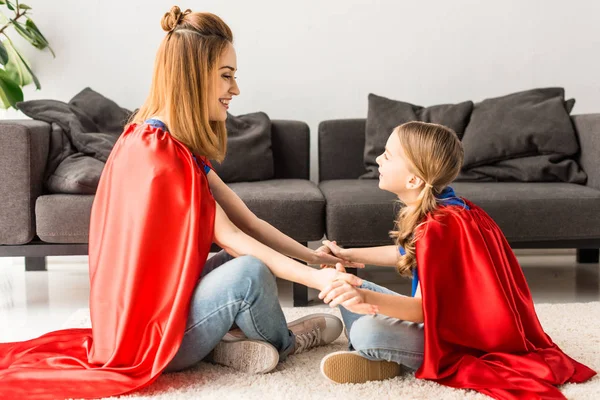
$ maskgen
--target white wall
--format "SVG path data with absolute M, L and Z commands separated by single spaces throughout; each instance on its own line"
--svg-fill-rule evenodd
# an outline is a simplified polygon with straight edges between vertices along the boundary
M 318 123 L 327 118 L 366 117 L 368 92 L 423 105 L 483 99 L 533 87 L 564 86 L 568 97 L 577 98 L 574 113 L 600 112 L 600 24 L 600 2 L 593 0 L 576 1 L 508 0 L 497 2 L 466 0 L 387 1 L 333 0 L 230 0 L 179 1 L 180 7 L 213 12 L 221 16 L 233 29 L 238 58 L 238 80 L 242 94 L 232 102 L 230 113 L 239 114 L 261 110 L 278 119 L 298 119 L 309 123 L 312 134 L 312 179 L 316 178 L 316 136 Z M 89 86 L 131 109 L 140 105 L 147 95 L 155 51 L 163 35 L 159 21 L 175 0 L 28 0 L 34 11 L 34 20 L 51 43 L 57 58 L 21 45 L 44 86 L 40 92 L 26 90 L 26 98 L 52 98 L 67 101 L 82 88 Z

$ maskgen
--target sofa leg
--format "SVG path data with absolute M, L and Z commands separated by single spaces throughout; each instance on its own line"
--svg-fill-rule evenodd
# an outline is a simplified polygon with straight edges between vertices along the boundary
M 28 271 L 45 271 L 47 270 L 46 263 L 46 257 L 25 257 L 25 270 Z
M 599 263 L 600 259 L 600 249 L 577 249 L 577 263 Z
M 304 307 L 308 305 L 308 288 L 300 283 L 293 282 L 292 285 L 293 307 Z M 300 244 L 304 245 L 306 247 L 309 245 L 305 242 Z M 296 260 L 303 264 L 307 264 L 304 261 Z
M 294 282 L 293 285 L 293 307 L 304 307 L 308 305 L 308 288 L 302 284 Z

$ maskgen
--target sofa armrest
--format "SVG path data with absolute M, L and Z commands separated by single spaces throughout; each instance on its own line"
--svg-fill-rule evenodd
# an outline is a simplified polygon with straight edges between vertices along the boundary
M 32 240 L 35 235 L 35 217 L 34 212 L 36 199 L 42 193 L 44 172 L 48 156 L 51 126 L 47 123 L 34 120 L 6 120 L 0 122 L 0 244 L 11 245 L 25 244 Z
M 587 181 L 586 186 L 600 190 L 600 114 L 581 114 L 572 116 L 572 120 L 576 131 L 580 147 L 580 152 L 578 162 L 587 175 Z
M 310 179 L 310 133 L 309 126 L 305 123 L 300 121 L 286 120 L 272 120 L 272 146 L 274 161 L 274 179 Z
M 339 119 L 320 122 L 318 130 L 318 151 L 319 173 L 319 181 L 343 179 L 355 179 L 367 172 L 364 166 L 364 155 L 366 119 Z

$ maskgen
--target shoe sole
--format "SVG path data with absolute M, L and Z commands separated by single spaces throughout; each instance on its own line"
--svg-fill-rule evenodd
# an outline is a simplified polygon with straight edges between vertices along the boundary
M 263 374 L 272 371 L 277 365 L 279 361 L 279 355 L 275 347 L 266 342 L 254 340 L 242 340 L 238 341 L 221 341 L 214 349 L 212 353 L 212 362 L 235 369 L 239 371 L 254 374 Z
M 377 381 L 389 379 L 399 375 L 401 371 L 401 367 L 398 363 L 390 362 L 384 360 L 374 361 L 365 358 L 355 353 L 343 352 L 336 352 L 325 356 L 321 362 L 321 372 L 330 381 L 336 383 L 364 383 L 370 381 Z

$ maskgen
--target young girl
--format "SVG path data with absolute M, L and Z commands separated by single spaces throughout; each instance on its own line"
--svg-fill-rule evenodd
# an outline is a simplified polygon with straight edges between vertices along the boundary
M 449 386 L 474 389 L 498 399 L 533 398 L 564 398 L 555 385 L 571 382 L 584 382 L 596 373 L 564 354 L 543 331 L 535 312 L 532 299 L 521 268 L 500 229 L 483 210 L 467 200 L 456 196 L 449 185 L 458 175 L 463 159 L 463 150 L 456 134 L 444 126 L 419 122 L 409 122 L 396 128 L 389 137 L 384 153 L 378 157 L 380 188 L 395 193 L 404 204 L 396 222 L 397 230 L 390 233 L 397 245 L 368 248 L 344 249 L 329 241 L 323 242 L 334 255 L 354 262 L 397 267 L 399 274 L 413 277 L 413 297 L 403 296 L 365 280 L 358 288 L 336 280 L 318 295 L 331 306 L 340 306 L 351 351 L 330 354 L 322 360 L 321 370 L 325 377 L 339 383 L 386 379 L 398 374 L 401 366 L 417 371 L 416 378 L 430 379 Z M 374 306 L 376 315 L 370 315 Z
M 237 69 L 231 29 L 218 17 L 207 13 L 193 13 L 174 7 L 162 18 L 161 25 L 167 33 L 158 50 L 150 95 L 114 147 L 103 172 L 92 209 L 89 244 L 89 264 L 91 283 L 90 304 L 92 328 L 55 331 L 27 342 L 0 344 L 0 399 L 44 399 L 105 397 L 123 394 L 150 384 L 164 371 L 176 371 L 191 367 L 209 355 L 213 361 L 244 371 L 257 373 L 270 371 L 284 357 L 333 341 L 342 331 L 341 320 L 326 314 L 314 314 L 287 325 L 279 303 L 274 275 L 321 290 L 335 278 L 358 284 L 356 277 L 333 270 L 317 270 L 294 261 L 281 253 L 313 263 L 327 263 L 341 260 L 331 255 L 312 252 L 255 216 L 212 170 L 209 159 L 223 160 L 226 146 L 225 120 L 229 103 L 240 92 L 233 75 Z M 206 262 L 212 240 L 225 250 Z M 235 322 L 238 328 L 227 334 Z

